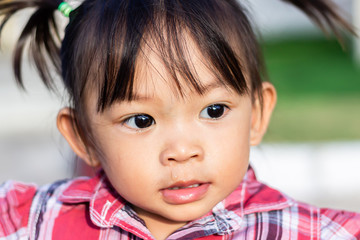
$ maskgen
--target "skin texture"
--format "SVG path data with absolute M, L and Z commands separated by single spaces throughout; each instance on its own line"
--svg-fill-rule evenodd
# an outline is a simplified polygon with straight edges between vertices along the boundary
M 263 83 L 264 106 L 262 111 L 258 100 L 252 102 L 250 96 L 246 94 L 241 96 L 230 88 L 218 84 L 214 76 L 203 63 L 202 57 L 194 48 L 188 56 L 200 82 L 208 89 L 201 96 L 182 81 L 184 96 L 177 91 L 156 52 L 149 50 L 138 64 L 138 70 L 135 80 L 135 94 L 137 98 L 133 101 L 117 102 L 100 114 L 96 110 L 96 96 L 89 94 L 87 104 L 92 131 L 105 157 L 100 159 L 88 152 L 81 140 L 72 127 L 73 120 L 70 108 L 64 108 L 59 112 L 57 125 L 59 129 L 77 155 L 90 165 L 101 165 L 113 186 L 122 197 L 132 204 L 134 209 L 145 222 L 151 233 L 158 239 L 164 239 L 174 231 L 188 222 L 206 214 L 219 202 L 228 196 L 241 182 L 248 167 L 250 146 L 259 144 L 265 132 L 276 100 L 275 88 L 269 83 Z M 171 191 L 169 187 L 183 184 L 187 186 L 198 182 L 203 186 L 201 191 L 194 189 L 195 197 L 182 201 L 174 202 L 166 196 L 165 191 Z M 154 120 L 147 128 L 137 128 L 133 115 L 144 114 L 151 116 Z M 225 111 L 214 118 L 209 115 L 208 107 L 214 105 Z

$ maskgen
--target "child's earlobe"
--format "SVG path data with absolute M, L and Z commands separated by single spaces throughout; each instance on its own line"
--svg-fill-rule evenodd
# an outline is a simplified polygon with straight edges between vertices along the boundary
M 271 117 L 274 108 L 276 104 L 277 96 L 275 88 L 271 83 L 267 82 L 262 82 L 262 89 L 263 105 L 262 107 L 259 98 L 257 98 L 253 105 L 251 124 L 250 137 L 250 144 L 253 146 L 260 144 L 265 133 L 266 133 Z
M 88 149 L 86 146 L 75 128 L 75 122 L 74 115 L 71 108 L 66 107 L 62 109 L 58 112 L 57 119 L 57 127 L 60 132 L 66 140 L 67 141 L 69 145 L 76 154 L 79 157 L 89 165 L 89 166 L 96 167 L 100 164 L 96 159 L 92 158 Z

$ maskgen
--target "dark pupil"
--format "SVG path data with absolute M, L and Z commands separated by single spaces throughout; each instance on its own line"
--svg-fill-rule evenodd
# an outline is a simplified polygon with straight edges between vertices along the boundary
M 135 125 L 139 128 L 146 128 L 151 126 L 153 121 L 153 120 L 150 116 L 146 115 L 139 115 L 135 116 Z
M 220 105 L 212 105 L 208 107 L 207 110 L 208 115 L 212 118 L 218 118 L 222 116 L 224 112 L 224 106 Z

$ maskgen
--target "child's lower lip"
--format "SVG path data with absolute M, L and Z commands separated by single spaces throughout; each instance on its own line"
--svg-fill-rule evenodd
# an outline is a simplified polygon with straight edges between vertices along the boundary
M 205 195 L 208 190 L 208 187 L 211 185 L 208 183 L 203 183 L 196 187 L 189 188 L 169 189 L 170 188 L 162 189 L 161 191 L 164 201 L 170 204 L 184 204 L 196 201 L 201 199 Z

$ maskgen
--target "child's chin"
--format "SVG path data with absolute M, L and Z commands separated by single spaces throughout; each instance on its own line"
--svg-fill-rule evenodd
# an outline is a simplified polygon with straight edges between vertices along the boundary
M 171 221 L 178 222 L 189 222 L 198 219 L 202 217 L 212 210 L 212 209 L 210 206 L 208 209 L 203 207 L 201 208 L 196 208 L 196 209 L 189 207 L 190 208 L 179 207 L 179 209 L 176 209 L 172 211 L 168 211 L 164 214 L 161 216 Z

